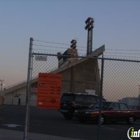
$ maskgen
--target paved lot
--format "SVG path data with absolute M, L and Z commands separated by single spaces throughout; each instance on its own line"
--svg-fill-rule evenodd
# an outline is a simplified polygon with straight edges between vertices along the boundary
M 31 107 L 30 110 L 30 118 L 29 122 L 30 124 L 29 131 L 33 133 L 31 138 L 35 139 L 37 134 L 41 134 L 48 135 L 63 137 L 67 138 L 93 140 L 97 140 L 98 129 L 98 125 L 96 124 L 86 123 L 88 124 L 83 124 L 79 123 L 76 119 L 74 119 L 70 121 L 65 120 L 59 111 L 57 110 L 38 109 L 35 107 Z M 1 106 L 0 109 L 0 129 L 18 130 L 19 131 L 23 132 L 24 130 L 25 110 L 25 106 Z M 128 128 L 132 127 L 132 125 L 128 125 L 125 123 L 119 123 L 115 124 L 110 124 L 102 125 L 101 127 L 100 136 L 101 140 L 128 140 L 126 133 L 127 133 Z M 137 121 L 133 126 L 136 130 L 140 129 L 140 121 Z M 40 140 L 42 139 L 41 137 Z

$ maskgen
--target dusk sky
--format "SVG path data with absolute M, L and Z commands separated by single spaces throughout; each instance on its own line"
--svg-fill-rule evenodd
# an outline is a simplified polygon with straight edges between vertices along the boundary
M 98 0 L 42 0 L 0 0 L 0 15 L 1 19 L 0 26 L 0 66 L 0 79 L 4 79 L 4 83 L 6 87 L 17 83 L 26 80 L 27 76 L 28 55 L 29 47 L 29 38 L 32 37 L 36 40 L 43 40 L 49 42 L 58 42 L 62 43 L 69 44 L 72 39 L 77 39 L 78 48 L 81 54 L 86 52 L 87 31 L 84 29 L 85 25 L 85 20 L 89 17 L 94 18 L 93 41 L 93 50 L 99 47 L 105 43 L 106 51 L 113 50 L 126 50 L 130 55 L 135 56 L 136 52 L 139 59 L 140 53 L 140 47 L 139 43 L 140 39 L 140 1 L 138 0 Z M 48 44 L 55 47 L 48 47 L 48 50 L 54 51 L 54 53 L 60 51 L 59 47 L 63 47 L 60 44 L 56 46 L 53 44 Z M 35 44 L 40 44 L 40 42 L 35 42 Z M 70 46 L 64 46 L 67 48 Z

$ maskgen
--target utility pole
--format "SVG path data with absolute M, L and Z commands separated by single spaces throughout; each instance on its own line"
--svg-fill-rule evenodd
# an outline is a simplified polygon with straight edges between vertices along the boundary
M 86 27 L 85 25 L 85 30 L 89 31 L 87 33 L 87 55 L 91 53 L 92 53 L 92 46 L 93 34 L 93 30 L 94 26 L 93 25 L 94 21 L 93 18 L 90 17 L 86 19 L 88 20 L 85 21 Z
M 33 47 L 33 43 L 34 39 L 32 38 L 30 38 L 29 49 L 28 64 L 28 68 L 27 79 L 26 94 L 26 107 L 25 122 L 25 126 L 24 131 L 23 140 L 27 140 L 28 139 L 27 136 L 28 138 L 29 126 L 29 119 L 30 105 L 30 85 L 32 70 L 32 57 L 33 51 L 32 53 Z
M 2 83 L 5 81 L 0 79 L 0 84 L 1 90 L 2 92 L 2 88 L 4 84 Z

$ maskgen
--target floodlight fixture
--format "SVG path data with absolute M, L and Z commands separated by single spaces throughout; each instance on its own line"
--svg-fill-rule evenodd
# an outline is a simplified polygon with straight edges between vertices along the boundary
M 85 30 L 88 30 L 86 29 L 91 30 L 94 26 L 93 27 L 94 19 L 90 17 L 88 18 L 87 19 L 85 22 L 86 23 Z
M 69 46 L 73 49 L 77 48 L 76 47 L 77 42 L 74 38 L 71 42 L 71 46 Z

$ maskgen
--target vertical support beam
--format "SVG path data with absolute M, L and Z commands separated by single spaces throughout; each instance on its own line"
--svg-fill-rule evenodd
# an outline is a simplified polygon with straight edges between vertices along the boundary
M 92 46 L 93 42 L 92 44 L 93 40 L 93 27 L 90 32 L 90 50 L 89 50 L 91 54 L 92 52 Z
M 90 17 L 85 21 L 86 25 L 85 29 L 87 30 L 87 54 L 88 56 L 91 52 L 92 54 L 92 47 L 93 33 L 93 25 L 94 21 L 93 18 Z
M 32 54 L 33 42 L 33 38 L 30 38 L 29 49 L 28 65 L 27 79 L 26 92 L 26 109 L 25 122 L 25 126 L 23 140 L 27 140 L 27 136 L 29 128 L 29 114 L 30 100 L 30 84 L 31 78 L 32 64 Z
M 74 92 L 73 89 L 73 81 L 74 83 L 73 78 L 73 67 L 71 67 L 70 71 L 71 71 L 70 84 L 70 92 Z
M 103 87 L 103 83 L 104 69 L 104 56 L 102 53 L 101 66 L 101 75 L 100 88 L 100 95 L 99 108 L 99 112 L 98 125 L 98 136 L 97 140 L 98 140 L 102 139 L 100 137 L 101 133 L 100 135 L 101 127 L 101 122 L 100 124 L 101 116 L 101 111 L 102 107 L 101 109 L 102 100 L 103 94 L 102 96 Z
M 89 30 L 87 33 L 87 56 L 89 53 Z

